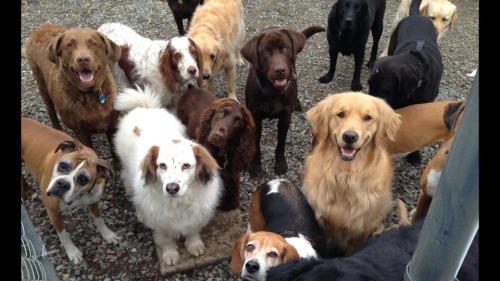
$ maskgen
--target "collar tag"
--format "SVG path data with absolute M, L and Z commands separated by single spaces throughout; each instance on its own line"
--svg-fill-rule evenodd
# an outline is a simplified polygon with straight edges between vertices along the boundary
M 99 101 L 102 105 L 105 102 L 107 98 L 104 92 L 102 92 L 101 88 L 99 91 Z

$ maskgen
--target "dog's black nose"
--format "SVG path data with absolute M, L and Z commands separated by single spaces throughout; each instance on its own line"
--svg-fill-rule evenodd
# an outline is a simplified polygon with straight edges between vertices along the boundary
M 352 131 L 346 131 L 342 136 L 343 141 L 349 144 L 355 143 L 358 139 L 359 137 L 357 133 Z
M 173 195 L 177 193 L 178 192 L 180 188 L 178 184 L 176 183 L 170 183 L 166 185 L 166 190 L 169 194 Z
M 208 73 L 204 73 L 203 75 L 203 79 L 207 80 L 210 79 L 211 75 Z
M 54 184 L 53 187 L 48 190 L 47 193 L 48 196 L 55 196 L 59 197 L 63 196 L 65 192 L 67 192 L 71 187 L 71 183 L 66 180 L 62 179 L 58 179 Z
M 251 260 L 253 261 L 248 261 L 245 265 L 246 270 L 250 273 L 254 273 L 258 271 L 260 268 L 258 262 Z

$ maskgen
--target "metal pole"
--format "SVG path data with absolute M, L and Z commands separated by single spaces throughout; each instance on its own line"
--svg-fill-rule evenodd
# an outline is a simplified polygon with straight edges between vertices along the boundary
M 479 79 L 479 70 L 478 70 L 467 101 L 463 117 L 452 145 L 439 183 L 437 193 L 433 199 L 423 226 L 412 260 L 408 264 L 405 274 L 404 281 L 445 281 L 456 280 L 455 278 L 479 226 Z

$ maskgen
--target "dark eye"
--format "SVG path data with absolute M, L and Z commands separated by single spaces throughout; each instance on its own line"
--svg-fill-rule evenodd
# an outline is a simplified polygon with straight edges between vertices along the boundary
M 288 47 L 284 47 L 282 50 L 282 52 L 288 52 L 289 48 Z
M 165 170 L 167 169 L 167 167 L 165 163 L 160 163 L 159 166 L 160 169 Z
M 246 246 L 246 251 L 248 252 L 252 252 L 255 248 L 255 246 L 251 244 L 250 244 Z
M 197 58 L 197 53 L 195 49 L 191 49 L 193 50 L 190 50 L 190 54 L 195 58 Z
M 69 43 L 65 46 L 68 48 L 72 48 L 72 43 Z
M 186 163 L 182 165 L 182 170 L 185 170 L 190 168 L 191 166 L 192 165 Z
M 219 118 L 223 118 L 225 116 L 225 112 L 223 111 L 219 111 L 218 113 L 217 111 L 217 115 Z
M 363 119 L 365 120 L 363 121 L 368 121 L 372 120 L 372 117 L 370 115 L 366 115 Z
M 272 251 L 273 252 L 269 252 L 268 255 L 269 257 L 274 258 L 278 257 L 278 254 L 276 252 Z
M 95 42 L 91 42 L 91 46 L 93 47 L 97 47 L 99 45 Z
M 214 62 L 216 57 L 215 55 L 211 54 L 210 57 L 211 61 Z
M 58 172 L 62 172 L 65 173 L 69 171 L 70 167 L 70 165 L 68 163 L 64 162 L 60 162 L 58 165 L 57 170 Z
M 345 117 L 345 113 L 343 112 L 341 112 L 336 115 L 340 118 L 344 118 Z
M 182 58 L 182 54 L 180 53 L 175 53 L 174 56 L 176 59 L 181 59 Z
M 234 125 L 234 127 L 238 128 L 242 126 L 242 121 L 240 120 L 235 120 Z
M 89 180 L 88 176 L 84 175 L 78 175 L 77 180 L 77 181 L 79 185 L 83 186 L 87 184 L 88 184 Z

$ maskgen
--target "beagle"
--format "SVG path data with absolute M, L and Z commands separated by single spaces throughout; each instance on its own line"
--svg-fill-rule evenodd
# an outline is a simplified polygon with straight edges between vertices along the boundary
M 232 273 L 241 277 L 246 280 L 264 280 L 268 269 L 283 263 L 303 258 L 321 259 L 327 257 L 327 243 L 322 229 L 316 221 L 313 210 L 300 189 L 287 180 L 281 179 L 274 179 L 258 186 L 251 199 L 249 211 L 249 222 L 247 232 L 240 237 L 232 246 L 232 257 L 230 265 Z

